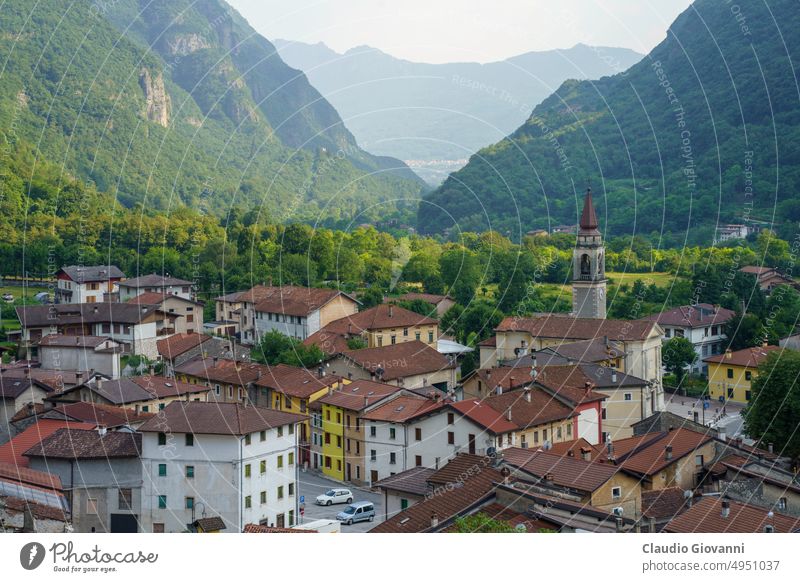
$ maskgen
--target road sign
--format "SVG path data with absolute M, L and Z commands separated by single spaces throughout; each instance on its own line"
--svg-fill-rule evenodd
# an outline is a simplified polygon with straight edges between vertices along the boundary
M 709 409 L 710 407 L 710 402 L 708 401 L 704 401 L 703 404 L 703 408 L 705 409 Z
M 300 511 L 300 515 L 302 516 L 304 515 L 305 509 L 304 507 L 301 507 L 299 511 Z
M 305 496 L 303 495 L 301 495 L 299 499 L 300 504 L 301 503 L 304 503 L 305 499 Z

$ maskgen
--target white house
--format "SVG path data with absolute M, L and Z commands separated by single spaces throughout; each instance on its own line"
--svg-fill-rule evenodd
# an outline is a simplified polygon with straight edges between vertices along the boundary
M 92 303 L 110 300 L 111 295 L 118 291 L 118 284 L 126 275 L 115 265 L 101 266 L 64 266 L 56 274 L 57 284 L 55 294 L 55 303 Z
M 157 275 L 156 273 L 131 279 L 127 279 L 119 283 L 119 301 L 125 302 L 143 293 L 157 293 L 163 295 L 175 295 L 190 300 L 195 300 L 194 284 L 190 281 L 168 276 Z
M 656 321 L 664 331 L 663 341 L 676 337 L 683 337 L 690 341 L 694 347 L 697 354 L 697 359 L 691 368 L 691 372 L 706 374 L 708 367 L 703 360 L 709 356 L 724 353 L 727 337 L 724 332 L 724 325 L 736 315 L 734 311 L 706 303 L 701 303 L 694 305 L 682 306 L 643 318 L 644 321 Z
M 231 403 L 216 403 L 176 401 L 170 404 L 156 416 L 141 426 L 143 475 L 141 525 L 144 532 L 183 532 L 198 518 L 218 517 L 223 520 L 226 532 L 241 532 L 245 524 L 254 523 L 286 527 L 295 525 L 298 515 L 297 471 L 298 449 L 296 424 L 305 420 L 305 416 Z
M 42 368 L 52 370 L 67 370 L 81 372 L 88 372 L 93 370 L 112 379 L 117 379 L 120 375 L 120 359 L 121 349 L 120 344 L 108 337 L 102 336 L 69 336 L 56 334 L 44 336 L 38 345 L 38 358 Z

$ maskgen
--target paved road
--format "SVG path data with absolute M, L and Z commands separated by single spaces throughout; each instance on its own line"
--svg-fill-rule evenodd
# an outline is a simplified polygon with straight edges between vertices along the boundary
M 363 489 L 356 488 L 349 485 L 345 485 L 310 471 L 304 473 L 301 471 L 299 475 L 299 483 L 298 487 L 300 495 L 305 496 L 305 513 L 303 517 L 304 523 L 318 519 L 335 519 L 336 514 L 343 510 L 347 505 L 318 506 L 314 502 L 315 498 L 322 493 L 333 487 L 348 487 L 353 493 L 354 501 L 371 501 L 375 506 L 376 516 L 374 522 L 362 522 L 348 526 L 343 524 L 340 529 L 344 533 L 364 533 L 379 523 L 384 515 L 382 495 Z
M 728 438 L 743 437 L 743 420 L 740 414 L 745 405 L 734 403 L 729 403 L 723 408 L 726 414 L 722 415 L 723 407 L 719 402 L 710 401 L 710 406 L 705 411 L 705 423 L 716 428 L 724 427 Z M 694 412 L 698 412 L 698 421 L 702 423 L 704 413 L 701 400 L 685 396 L 673 395 L 666 393 L 667 400 L 666 405 L 668 411 L 685 418 L 693 419 Z

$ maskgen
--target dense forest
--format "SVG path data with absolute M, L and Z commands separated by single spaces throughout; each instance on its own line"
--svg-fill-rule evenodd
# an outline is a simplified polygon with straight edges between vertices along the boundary
M 221 0 L 117 0 L 113 2 L 77 2 L 6 0 L 0 9 L 0 141 L 7 149 L 33 148 L 46 160 L 63 167 L 64 171 L 113 195 L 124 205 L 166 210 L 184 204 L 223 216 L 232 205 L 259 208 L 278 218 L 341 224 L 392 213 L 402 200 L 416 201 L 424 184 L 401 161 L 372 156 L 360 149 L 333 107 L 308 83 L 306 76 L 284 64 L 269 41 L 256 33 L 233 9 Z
M 774 228 L 787 239 L 792 237 L 800 214 L 800 94 L 796 55 L 800 54 L 800 13 L 794 0 L 774 0 L 740 5 L 712 0 L 696 0 L 671 26 L 665 40 L 640 62 L 624 73 L 594 81 L 568 81 L 534 110 L 528 121 L 508 138 L 475 154 L 465 168 L 455 173 L 420 205 L 418 222 L 421 232 L 500 230 L 516 240 L 529 229 L 576 223 L 584 188 L 591 184 L 607 234 L 645 234 L 663 246 L 712 243 L 715 224 L 751 220 L 775 221 Z

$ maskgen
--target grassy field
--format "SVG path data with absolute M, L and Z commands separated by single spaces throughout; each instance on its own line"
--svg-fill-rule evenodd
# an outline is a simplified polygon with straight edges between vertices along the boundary
M 660 287 L 665 287 L 670 285 L 675 278 L 674 274 L 662 272 L 636 273 L 626 272 L 607 272 L 606 275 L 613 285 L 632 284 L 636 279 L 641 279 L 648 285 L 653 283 Z

